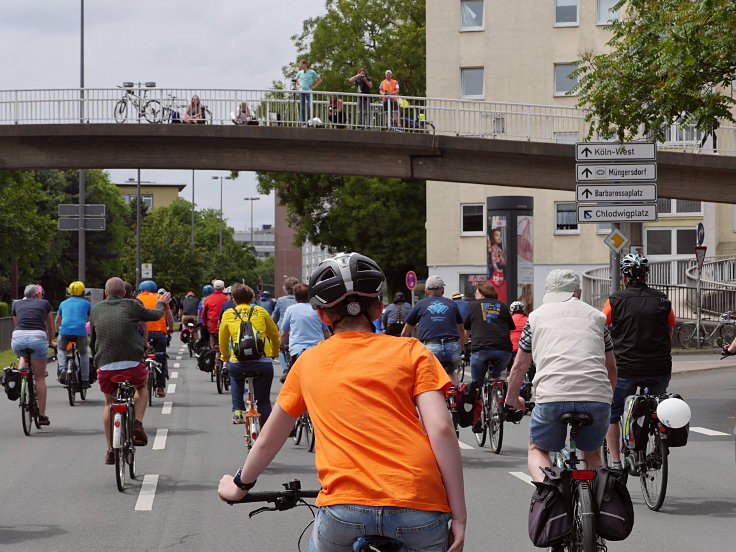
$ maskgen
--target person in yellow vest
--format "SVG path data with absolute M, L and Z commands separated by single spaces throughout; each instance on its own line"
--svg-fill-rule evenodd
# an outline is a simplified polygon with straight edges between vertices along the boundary
M 392 76 L 392 71 L 388 69 L 385 73 L 385 78 L 381 83 L 379 89 L 380 94 L 384 96 L 383 101 L 384 111 L 386 114 L 386 126 L 390 128 L 393 114 L 394 128 L 400 128 L 399 113 L 399 104 L 398 100 L 399 90 L 399 84 Z
M 172 333 L 174 326 L 173 314 L 171 309 L 167 303 L 164 315 L 160 319 L 147 323 L 148 331 L 148 341 L 151 342 L 154 350 L 157 354 L 157 361 L 161 363 L 161 371 L 156 373 L 156 393 L 158 397 L 166 397 L 165 387 L 168 376 L 168 369 L 166 355 L 167 337 L 168 333 Z M 160 300 L 156 283 L 150 280 L 145 280 L 139 286 L 140 294 L 136 297 L 148 309 L 155 309 L 157 304 Z

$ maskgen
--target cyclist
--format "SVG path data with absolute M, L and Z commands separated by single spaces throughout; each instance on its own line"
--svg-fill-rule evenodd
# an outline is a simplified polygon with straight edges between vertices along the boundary
M 590 469 L 601 466 L 601 448 L 607 431 L 611 400 L 616 383 L 616 364 L 613 352 L 613 345 L 604 315 L 579 299 L 581 294 L 579 274 L 567 269 L 554 269 L 547 276 L 543 305 L 531 313 L 522 333 L 517 356 L 508 379 L 507 406 L 521 410 L 525 408 L 524 399 L 519 396 L 522 382 L 533 358 L 537 369 L 534 379 L 536 405 L 532 412 L 528 457 L 528 469 L 533 480 L 541 481 L 545 475 L 540 468 L 551 466 L 549 452 L 564 449 L 568 427 L 559 421 L 561 414 L 569 412 L 587 413 L 593 417 L 593 423 L 579 429 L 577 443 Z
M 316 437 L 316 463 L 322 491 L 317 499 L 318 511 L 310 545 L 311 551 L 352 551 L 355 538 L 365 534 L 377 534 L 396 539 L 417 552 L 441 551 L 460 552 L 463 548 L 466 517 L 462 467 L 458 443 L 443 398 L 451 383 L 439 362 L 416 339 L 398 339 L 374 332 L 372 321 L 380 316 L 385 283 L 383 272 L 373 260 L 354 252 L 323 261 L 310 277 L 310 301 L 321 321 L 334 329 L 335 335 L 302 353 L 290 373 L 267 423 L 237 476 L 222 476 L 218 491 L 222 500 L 241 500 L 282 447 L 299 415 L 308 410 L 314 425 Z
M 210 347 L 214 349 L 218 341 L 218 330 L 220 319 L 220 315 L 223 304 L 229 300 L 223 291 L 225 287 L 223 280 L 214 280 L 212 284 L 213 291 L 204 301 L 202 311 L 202 319 L 207 328 L 209 335 Z
M 665 294 L 648 286 L 646 282 L 649 271 L 648 258 L 635 254 L 628 254 L 621 260 L 621 271 L 625 288 L 612 294 L 603 309 L 607 323 L 610 327 L 619 374 L 613 398 L 607 441 L 614 466 L 621 467 L 619 446 L 620 438 L 619 421 L 622 416 L 626 397 L 635 393 L 638 384 L 647 381 L 655 383 L 649 385 L 649 392 L 655 394 L 665 393 L 672 373 L 671 337 L 677 322 L 670 302 Z
M 134 446 L 145 446 L 148 440 L 142 423 L 148 399 L 147 386 L 148 371 L 145 363 L 140 361 L 144 353 L 144 344 L 140 337 L 140 322 L 161 320 L 171 298 L 169 292 L 160 296 L 153 294 L 157 299 L 156 308 L 152 310 L 146 309 L 141 302 L 125 298 L 125 284 L 120 278 L 112 277 L 105 284 L 105 299 L 93 307 L 90 314 L 90 343 L 98 370 L 98 379 L 101 391 L 105 394 L 106 404 L 103 411 L 103 426 L 105 433 L 107 448 L 104 460 L 104 464 L 114 464 L 114 455 L 111 444 L 111 432 L 109 411 L 116 388 L 116 383 L 112 381 L 114 375 L 124 375 L 136 389 L 135 396 L 135 418 L 133 430 Z
M 460 311 L 461 316 L 464 320 L 467 314 L 469 306 L 469 302 L 464 299 L 463 293 L 457 291 L 452 293 L 451 298 L 457 305 Z
M 323 323 L 309 303 L 309 286 L 304 284 L 295 284 L 294 289 L 296 303 L 287 309 L 281 324 L 281 336 L 282 350 L 286 353 L 284 344 L 289 343 L 290 365 L 293 365 L 303 352 L 325 339 L 329 338 L 331 334 L 328 327 Z M 287 368 L 281 377 L 281 383 L 285 382 L 288 372 Z
M 172 311 L 167 302 L 164 314 L 159 319 L 152 321 L 148 321 L 147 327 L 148 331 L 147 342 L 151 342 L 154 350 L 157 354 L 157 359 L 161 364 L 161 371 L 156 373 L 156 396 L 165 398 L 166 394 L 165 388 L 168 377 L 168 367 L 166 355 L 167 339 L 168 335 L 173 332 L 174 323 Z M 151 280 L 146 280 L 140 283 L 139 288 L 140 292 L 137 298 L 145 308 L 150 310 L 155 309 L 157 304 L 165 294 L 171 297 L 169 293 L 158 294 L 156 283 Z
M 91 309 L 91 303 L 84 299 L 85 284 L 79 280 L 70 284 L 68 289 L 70 297 L 59 305 L 55 322 L 59 333 L 58 344 L 58 367 L 60 383 L 65 384 L 67 366 L 66 349 L 69 343 L 73 341 L 76 343 L 80 358 L 81 380 L 81 387 L 85 389 L 90 388 L 88 337 L 86 325 Z
M 444 281 L 438 276 L 434 275 L 428 277 L 425 283 L 425 293 L 427 297 L 417 302 L 409 313 L 400 337 L 409 337 L 415 325 L 419 324 L 419 338 L 444 366 L 454 386 L 458 384 L 457 367 L 459 363 L 465 339 L 465 332 L 463 326 L 463 321 L 456 303 L 450 299 L 444 297 Z
M 261 371 L 261 376 L 254 379 L 254 393 L 258 411 L 261 415 L 261 425 L 265 424 L 271 412 L 270 392 L 273 379 L 273 368 L 272 359 L 279 354 L 279 341 L 278 328 L 266 310 L 259 306 L 252 306 L 255 294 L 249 286 L 237 283 L 232 285 L 232 294 L 235 306 L 227 310 L 223 314 L 219 329 L 219 343 L 222 361 L 227 364 L 230 374 L 233 424 L 244 424 L 243 413 L 245 406 L 243 398 L 245 391 L 244 379 L 250 371 Z M 257 360 L 240 361 L 231 349 L 231 343 L 238 342 L 241 324 L 249 319 L 254 329 L 265 339 L 265 356 Z
M 50 422 L 46 414 L 46 400 L 47 396 L 46 371 L 49 347 L 58 347 L 53 340 L 54 334 L 50 303 L 43 298 L 43 288 L 36 284 L 28 284 L 24 290 L 24 299 L 13 302 L 11 314 L 14 324 L 14 328 L 11 339 L 11 347 L 14 353 L 20 358 L 19 369 L 27 368 L 24 349 L 32 349 L 31 360 L 31 367 L 36 385 L 36 389 L 39 406 L 39 425 L 49 426 Z
M 228 287 L 224 289 L 224 293 L 227 299 L 221 307 L 219 315 L 219 319 L 218 324 L 221 323 L 223 314 L 227 309 L 232 308 L 236 306 L 236 302 L 232 299 L 232 286 L 228 286 Z
M 197 327 L 198 323 L 198 309 L 199 301 L 193 291 L 188 291 L 182 303 L 179 312 L 179 316 L 183 328 L 187 328 L 187 324 L 191 322 L 194 326 L 191 333 L 190 338 L 194 344 L 198 339 L 198 331 Z
M 274 303 L 270 297 L 270 292 L 266 290 L 261 292 L 259 303 L 258 301 L 259 306 L 263 307 L 271 315 L 274 310 Z
M 413 307 L 406 302 L 405 294 L 402 292 L 395 292 L 392 304 L 388 305 L 383 312 L 381 318 L 381 323 L 384 333 L 395 336 L 400 336 L 410 312 Z
M 198 308 L 198 327 L 201 328 L 201 334 L 195 345 L 195 352 L 200 350 L 205 344 L 209 343 L 210 334 L 204 319 L 203 316 L 204 303 L 207 297 L 213 293 L 214 289 L 212 285 L 208 284 L 202 287 L 202 298 L 199 303 Z
M 272 315 L 273 320 L 276 324 L 280 324 L 281 319 L 284 315 L 287 308 L 295 304 L 296 302 L 293 291 L 294 286 L 300 282 L 296 277 L 285 277 L 282 288 L 285 295 L 277 299 Z M 284 353 L 282 352 L 279 358 L 279 362 L 282 367 L 282 377 L 286 378 L 284 375 L 287 370 L 287 363 Z M 282 347 L 288 347 L 288 342 L 282 343 Z

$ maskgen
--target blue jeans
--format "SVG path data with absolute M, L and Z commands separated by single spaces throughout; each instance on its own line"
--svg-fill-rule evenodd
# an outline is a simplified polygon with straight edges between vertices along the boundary
M 610 414 L 610 405 L 602 402 L 588 401 L 566 401 L 560 402 L 537 403 L 533 410 L 530 425 L 530 440 L 540 448 L 546 451 L 555 451 L 562 450 L 565 446 L 569 426 L 559 421 L 560 416 L 564 413 L 572 412 L 589 414 L 594 418 L 591 425 L 579 428 L 576 442 L 577 448 L 583 451 L 591 451 L 600 448 L 603 444 L 608 427 L 608 421 Z
M 637 377 L 636 378 L 626 377 L 618 377 L 613 396 L 610 418 L 610 424 L 614 424 L 619 422 L 623 413 L 625 401 L 626 397 L 635 394 L 639 383 L 647 381 L 655 382 L 655 384 L 648 389 L 650 394 L 658 394 L 665 393 L 669 384 L 671 378 L 671 374 L 663 376 Z
M 257 409 L 261 416 L 261 427 L 266 422 L 272 410 L 270 399 L 270 394 L 274 371 L 271 359 L 264 359 L 256 361 L 230 362 L 228 366 L 230 374 L 232 410 L 245 410 L 244 395 L 246 391 L 245 386 L 245 378 L 255 371 L 261 372 L 261 376 L 254 379 L 253 383 L 255 400 L 257 404 Z
M 166 347 L 167 335 L 165 332 L 153 331 L 149 331 L 148 335 L 149 339 L 152 343 L 153 348 L 156 353 L 156 360 L 161 363 L 161 372 L 156 372 L 156 387 L 164 387 L 168 378 L 168 368 L 166 356 Z
M 31 360 L 46 360 L 48 357 L 48 351 L 49 347 L 47 337 L 45 336 L 15 336 L 11 338 L 11 347 L 14 353 L 19 357 L 23 356 L 23 349 L 32 349 Z
M 60 372 L 67 369 L 66 347 L 70 342 L 75 341 L 79 352 L 80 365 L 82 381 L 89 382 L 89 365 L 88 336 L 60 335 L 58 341 L 58 368 Z
M 471 353 L 471 380 L 477 382 L 483 382 L 487 370 L 486 361 L 493 359 L 500 359 L 500 363 L 495 366 L 491 376 L 495 379 L 499 378 L 503 370 L 507 368 L 512 357 L 512 353 L 510 352 L 492 349 L 483 349 Z
M 307 121 L 307 117 L 309 114 L 311 119 L 312 97 L 312 91 L 300 91 L 300 106 L 301 120 L 303 123 Z
M 311 539 L 309 545 L 309 552 L 351 552 L 356 538 L 366 535 L 378 535 L 397 540 L 402 543 L 401 552 L 446 552 L 448 543 L 448 527 L 451 517 L 450 513 L 390 507 L 376 507 L 346 504 L 322 507 L 318 510 Z
M 444 343 L 434 342 L 424 342 L 425 346 L 434 354 L 445 369 L 445 371 L 449 374 L 456 371 L 458 365 L 461 357 L 461 351 L 459 342 L 455 341 L 449 341 Z

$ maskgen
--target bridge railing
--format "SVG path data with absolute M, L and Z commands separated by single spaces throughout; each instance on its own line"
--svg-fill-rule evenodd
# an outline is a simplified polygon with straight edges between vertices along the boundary
M 184 117 L 192 96 L 197 95 L 206 109 L 205 123 L 233 125 L 242 103 L 246 102 L 260 125 L 275 126 L 299 126 L 303 125 L 372 130 L 393 130 L 506 140 L 567 143 L 573 143 L 587 136 L 589 126 L 585 121 L 586 111 L 580 108 L 499 102 L 402 96 L 387 100 L 382 96 L 319 91 L 304 94 L 290 90 L 172 89 L 136 87 L 83 90 L 78 89 L 0 90 L 0 124 L 118 123 L 127 124 L 176 123 Z M 700 142 L 689 127 L 667 133 L 676 140 L 663 143 L 661 148 L 696 152 L 701 151 Z M 723 125 L 718 130 L 718 153 L 736 155 L 736 128 Z

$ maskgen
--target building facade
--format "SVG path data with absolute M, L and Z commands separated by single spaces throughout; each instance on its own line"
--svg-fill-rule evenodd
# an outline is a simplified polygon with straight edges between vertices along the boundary
M 149 211 L 154 208 L 159 207 L 168 206 L 177 198 L 179 194 L 186 186 L 186 184 L 166 184 L 147 181 L 141 181 L 141 204 L 146 206 Z M 137 180 L 133 178 L 129 178 L 126 182 L 115 184 L 127 204 L 131 204 L 135 199 L 137 195 Z
M 269 224 L 264 224 L 261 228 L 245 231 L 234 231 L 234 240 L 237 242 L 246 243 L 255 249 L 256 258 L 264 259 L 275 255 L 275 242 L 276 232 L 274 226 Z

